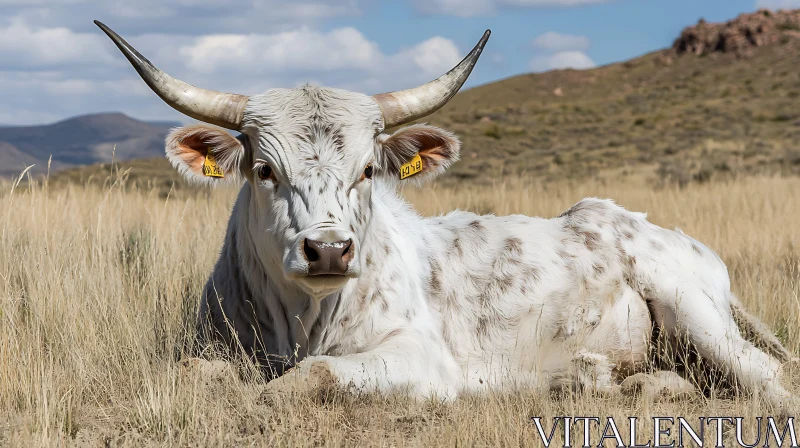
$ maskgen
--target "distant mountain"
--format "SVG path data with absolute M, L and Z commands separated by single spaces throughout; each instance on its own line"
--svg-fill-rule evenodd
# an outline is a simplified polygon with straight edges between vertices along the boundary
M 51 171 L 77 166 L 108 162 L 112 160 L 127 160 L 143 158 L 162 157 L 164 153 L 164 139 L 170 128 L 181 124 L 166 122 L 145 122 L 134 119 L 121 113 L 102 113 L 75 117 L 48 125 L 0 127 L 0 176 L 18 175 L 26 166 L 34 164 L 33 173 L 46 173 L 48 160 L 52 156 Z

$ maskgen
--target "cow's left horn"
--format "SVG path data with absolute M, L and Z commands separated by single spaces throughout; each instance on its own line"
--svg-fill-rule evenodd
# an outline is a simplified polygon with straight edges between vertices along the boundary
M 180 112 L 195 119 L 229 129 L 236 130 L 240 129 L 244 110 L 249 97 L 243 95 L 224 93 L 195 87 L 172 77 L 160 70 L 112 30 L 102 23 L 96 20 L 93 22 L 106 33 L 121 51 L 150 88 L 169 105 Z
M 382 112 L 385 127 L 387 128 L 404 124 L 431 114 L 446 104 L 458 91 L 467 79 L 481 54 L 484 47 L 491 33 L 490 29 L 486 30 L 481 39 L 469 54 L 455 67 L 439 78 L 420 86 L 405 90 L 375 95 L 373 97 L 379 105 Z

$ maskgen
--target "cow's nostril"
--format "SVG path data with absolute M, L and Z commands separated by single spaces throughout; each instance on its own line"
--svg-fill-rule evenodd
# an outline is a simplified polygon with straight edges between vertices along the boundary
M 349 263 L 352 259 L 353 257 L 352 244 L 352 240 L 347 240 L 346 242 L 346 246 L 344 250 L 341 255 L 342 262 L 344 263 L 345 269 Z
M 350 240 L 348 240 L 346 244 L 346 247 L 342 254 L 342 258 L 346 258 L 350 252 L 351 250 L 352 245 L 352 241 Z
M 303 244 L 303 251 L 306 258 L 309 262 L 314 262 L 319 260 L 319 254 L 315 248 L 308 244 L 308 239 L 304 239 Z

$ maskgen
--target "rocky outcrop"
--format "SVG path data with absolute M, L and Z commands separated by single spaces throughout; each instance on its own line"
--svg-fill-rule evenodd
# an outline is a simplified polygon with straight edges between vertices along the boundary
M 679 55 L 683 54 L 706 55 L 713 53 L 730 53 L 740 56 L 747 56 L 754 48 L 783 42 L 789 39 L 800 38 L 800 10 L 786 10 L 772 11 L 763 9 L 753 13 L 743 14 L 734 19 L 724 23 L 709 23 L 702 19 L 695 25 L 685 28 L 678 39 L 673 43 L 673 51 Z

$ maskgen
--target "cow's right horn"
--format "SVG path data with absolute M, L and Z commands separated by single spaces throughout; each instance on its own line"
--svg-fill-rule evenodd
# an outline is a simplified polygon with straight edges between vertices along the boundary
M 458 91 L 467 79 L 478 60 L 491 33 L 490 30 L 486 30 L 482 37 L 473 49 L 461 62 L 448 72 L 437 79 L 420 86 L 405 90 L 379 94 L 372 96 L 380 107 L 384 121 L 384 126 L 388 128 L 404 124 L 431 114 L 446 104 Z
M 195 87 L 172 77 L 160 70 L 112 30 L 102 23 L 96 20 L 93 22 L 106 33 L 126 57 L 148 86 L 171 107 L 186 115 L 201 121 L 234 130 L 239 130 L 248 97 L 243 95 L 224 93 Z

